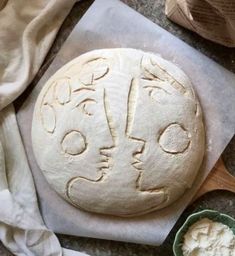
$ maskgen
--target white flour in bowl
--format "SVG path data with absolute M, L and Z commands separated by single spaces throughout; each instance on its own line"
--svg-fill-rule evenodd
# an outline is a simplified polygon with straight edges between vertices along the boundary
M 207 218 L 203 218 L 197 222 L 192 225 L 188 230 L 184 236 L 184 242 L 182 246 L 183 254 L 185 256 L 235 256 L 235 236 L 232 231 L 229 227 L 221 223 L 213 221 Z

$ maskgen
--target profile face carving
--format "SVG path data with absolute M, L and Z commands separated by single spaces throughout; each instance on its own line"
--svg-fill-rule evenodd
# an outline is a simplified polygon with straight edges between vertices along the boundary
M 32 139 L 35 156 L 39 166 L 50 185 L 65 199 L 77 207 L 87 211 L 120 216 L 132 216 L 139 215 L 165 207 L 179 198 L 193 183 L 203 158 L 204 152 L 204 131 L 200 106 L 196 98 L 188 78 L 181 70 L 171 63 L 155 55 L 132 49 L 106 49 L 89 52 L 68 63 L 49 79 L 39 95 L 35 108 L 32 127 Z

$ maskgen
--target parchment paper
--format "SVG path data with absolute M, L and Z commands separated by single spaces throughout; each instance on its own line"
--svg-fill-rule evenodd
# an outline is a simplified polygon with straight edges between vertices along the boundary
M 36 87 L 18 113 L 18 119 L 23 139 L 36 184 L 42 213 L 45 222 L 49 228 L 58 233 L 107 239 L 157 245 L 163 242 L 178 218 L 193 196 L 196 190 L 205 178 L 234 134 L 235 126 L 235 75 L 226 70 L 169 33 L 159 27 L 117 0 L 97 0 L 77 25 L 65 43 L 57 56 Z M 37 165 L 32 151 L 30 131 L 31 127 L 32 113 L 37 96 L 45 82 L 55 71 L 70 60 L 87 51 L 107 47 L 133 47 L 160 54 L 165 58 L 174 62 L 184 70 L 191 79 L 198 95 L 203 109 L 207 136 L 207 152 L 201 169 L 193 188 L 172 206 L 141 217 L 131 218 L 120 218 L 94 214 L 78 210 L 58 196 L 49 186 Z

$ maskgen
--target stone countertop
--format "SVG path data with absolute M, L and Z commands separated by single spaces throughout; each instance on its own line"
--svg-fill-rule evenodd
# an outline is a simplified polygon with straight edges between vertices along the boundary
M 86 252 L 92 256 L 136 256 L 168 256 L 173 255 L 172 246 L 175 234 L 180 226 L 182 225 L 188 215 L 194 212 L 207 208 L 214 209 L 228 214 L 235 218 L 235 194 L 223 191 L 217 191 L 206 194 L 186 209 L 167 238 L 163 245 L 157 247 L 120 242 L 86 238 L 68 236 L 64 235 L 57 235 L 63 247 Z M 125 3 L 148 18 L 184 41 L 201 52 L 231 71 L 235 72 L 235 50 L 224 47 L 206 40 L 196 34 L 181 27 L 173 23 L 167 19 L 164 13 L 165 0 L 121 0 Z M 62 26 L 54 43 L 43 65 L 34 80 L 26 91 L 17 101 L 15 105 L 18 111 L 23 101 L 31 91 L 50 64 L 53 59 L 59 50 L 61 46 L 73 28 L 85 12 L 93 2 L 93 0 L 86 0 L 76 4 L 70 13 Z M 235 136 L 222 154 L 228 170 L 235 174 Z M 0 247 L 0 255 L 11 255 Z

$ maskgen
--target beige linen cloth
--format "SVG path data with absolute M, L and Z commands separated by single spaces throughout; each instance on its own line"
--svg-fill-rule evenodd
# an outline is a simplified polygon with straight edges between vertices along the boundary
M 235 0 L 166 0 L 165 13 L 168 18 L 182 26 L 195 32 L 205 38 L 228 47 L 235 47 Z
M 24 256 L 60 256 L 64 255 L 68 256 L 85 255 L 85 254 L 61 248 L 58 240 L 54 233 L 46 228 L 41 217 L 38 207 L 34 184 L 18 129 L 13 106 L 11 102 L 21 94 L 33 78 L 41 65 L 53 41 L 60 26 L 75 2 L 75 0 L 0 0 L 0 239 L 5 246 L 15 255 Z

